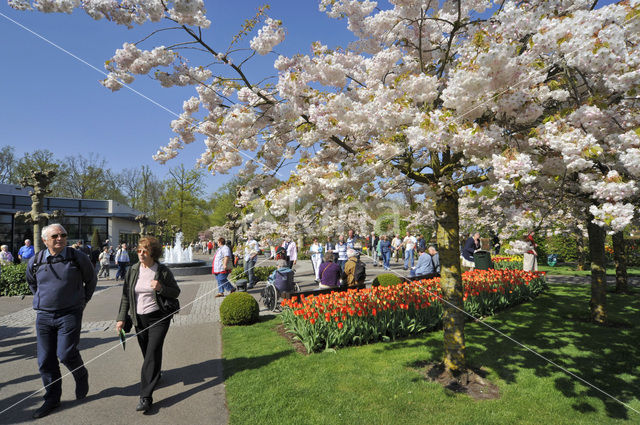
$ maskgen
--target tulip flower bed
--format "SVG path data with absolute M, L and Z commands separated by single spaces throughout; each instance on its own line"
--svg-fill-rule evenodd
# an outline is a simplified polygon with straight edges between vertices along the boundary
M 285 328 L 301 341 L 309 353 L 333 347 L 367 344 L 371 342 L 393 340 L 398 337 L 413 335 L 438 327 L 442 320 L 442 308 L 440 278 L 404 283 L 393 286 L 354 290 L 283 300 L 282 304 L 284 308 L 281 317 Z M 546 288 L 544 272 L 525 272 L 521 270 L 476 270 L 463 273 L 464 299 L 464 309 L 475 317 L 486 316 L 508 307 L 534 298 Z
M 493 256 L 492 260 L 494 267 L 494 269 L 499 270 L 503 270 L 507 269 L 510 270 L 521 270 L 523 267 L 523 256 Z

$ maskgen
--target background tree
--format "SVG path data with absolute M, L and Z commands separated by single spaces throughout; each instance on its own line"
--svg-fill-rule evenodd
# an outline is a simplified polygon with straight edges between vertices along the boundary
M 165 184 L 151 171 L 150 167 L 145 165 L 139 168 L 125 169 L 117 176 L 119 181 L 124 195 L 127 200 L 127 204 L 133 208 L 145 213 L 153 220 L 160 216 L 164 208 L 162 201 L 162 195 L 164 191 Z
M 25 178 L 29 178 L 33 171 L 55 170 L 56 172 L 49 186 L 51 196 L 61 196 L 61 182 L 64 178 L 67 172 L 67 168 L 62 161 L 56 160 L 54 155 L 51 151 L 44 149 L 39 149 L 29 152 L 19 159 L 15 165 L 15 169 L 11 177 L 11 183 L 18 184 Z
M 222 226 L 227 222 L 227 214 L 236 211 L 236 203 L 238 199 L 238 191 L 246 182 L 247 178 L 235 177 L 217 189 L 211 196 L 209 203 L 209 207 L 212 211 L 209 217 L 209 224 L 212 226 Z
M 204 190 L 203 175 L 201 170 L 186 169 L 182 163 L 180 166 L 174 168 L 169 171 L 169 177 L 166 182 L 166 191 L 162 197 L 167 206 L 164 216 L 167 220 L 170 226 L 176 226 L 181 229 L 185 236 L 185 241 L 196 238 L 199 231 L 208 226 L 207 217 L 209 213 L 207 202 L 200 198 Z
M 80 199 L 111 199 L 122 203 L 126 203 L 126 199 L 119 188 L 120 183 L 117 177 L 107 166 L 105 159 L 94 153 L 90 153 L 87 157 L 80 155 L 65 158 L 66 172 L 60 181 L 61 184 L 58 192 L 63 196 Z
M 91 239 L 91 242 L 92 250 L 97 250 L 95 249 L 101 250 L 102 244 L 102 239 L 97 228 L 94 228 Z
M 0 148 L 0 183 L 5 184 L 9 184 L 13 182 L 12 175 L 14 174 L 16 165 L 16 161 L 13 147 L 7 145 Z

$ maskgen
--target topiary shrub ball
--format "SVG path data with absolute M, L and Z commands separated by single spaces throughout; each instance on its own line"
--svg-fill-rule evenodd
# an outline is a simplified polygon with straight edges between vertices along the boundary
M 404 280 L 403 278 L 392 273 L 384 273 L 377 276 L 373 281 L 371 286 L 381 286 L 385 287 L 388 286 L 392 286 L 403 282 Z
M 237 325 L 250 325 L 257 322 L 259 315 L 259 306 L 257 301 L 249 294 L 245 292 L 236 292 L 232 293 L 224 299 L 220 306 L 220 316 L 223 324 L 232 326 Z

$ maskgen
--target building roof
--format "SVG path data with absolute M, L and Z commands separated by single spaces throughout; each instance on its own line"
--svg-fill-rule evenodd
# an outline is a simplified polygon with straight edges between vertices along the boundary
M 45 212 L 51 212 L 54 210 L 62 210 L 67 216 L 115 217 L 132 220 L 138 215 L 142 214 L 142 212 L 113 200 L 78 199 L 72 198 L 44 197 L 43 208 Z M 30 188 L 24 188 L 17 185 L 0 184 L 0 213 L 8 213 L 13 214 L 19 211 L 29 211 L 31 208 Z

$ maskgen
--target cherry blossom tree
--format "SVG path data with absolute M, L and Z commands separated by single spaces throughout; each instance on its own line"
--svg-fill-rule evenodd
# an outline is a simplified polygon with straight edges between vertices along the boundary
M 204 137 L 205 150 L 198 163 L 215 173 L 224 173 L 243 165 L 245 171 L 266 175 L 253 183 L 262 185 L 270 210 L 280 216 L 301 198 L 313 197 L 327 204 L 343 199 L 353 190 L 363 190 L 374 199 L 410 192 L 414 203 L 432 199 L 440 252 L 444 306 L 444 362 L 447 370 L 456 373 L 466 369 L 461 273 L 459 257 L 459 198 L 461 189 L 491 181 L 502 191 L 531 184 L 544 174 L 576 173 L 581 189 L 596 201 L 590 210 L 596 220 L 617 227 L 627 224 L 634 208 L 623 199 L 637 190 L 633 178 L 640 169 L 640 140 L 635 131 L 637 120 L 639 1 L 630 0 L 599 8 L 594 0 L 499 1 L 483 0 L 389 0 L 389 8 L 368 0 L 320 0 L 320 9 L 333 18 L 344 19 L 357 40 L 341 49 L 315 42 L 310 54 L 276 58 L 274 65 L 278 73 L 276 81 L 251 82 L 242 68 L 249 59 L 234 47 L 264 19 L 264 8 L 250 20 L 227 49 L 214 46 L 222 43 L 204 31 L 209 25 L 202 0 L 153 1 L 51 0 L 9 0 L 12 7 L 50 12 L 70 12 L 79 6 L 95 19 L 105 18 L 125 26 L 164 21 L 188 36 L 190 40 L 146 50 L 127 42 L 106 65 L 110 73 L 103 84 L 113 91 L 133 82 L 136 75 L 150 75 L 164 87 L 193 85 L 197 94 L 184 102 L 184 113 L 170 124 L 177 135 L 155 157 L 163 162 L 175 157 L 183 145 Z M 256 54 L 266 54 L 285 39 L 284 23 L 267 17 L 249 45 Z M 194 47 L 211 55 L 206 66 L 190 66 L 184 47 Z M 596 159 L 607 155 L 623 163 L 626 172 L 615 174 L 608 159 L 602 168 Z M 283 183 L 275 175 L 288 160 L 299 164 Z M 213 72 L 211 66 L 224 65 L 229 72 Z

